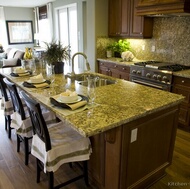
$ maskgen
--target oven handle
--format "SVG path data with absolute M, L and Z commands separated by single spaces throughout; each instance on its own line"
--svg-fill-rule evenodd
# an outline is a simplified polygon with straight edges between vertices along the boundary
M 161 86 L 148 83 L 134 79 L 132 79 L 133 82 L 146 85 L 149 86 L 161 89 L 163 89 L 163 87 Z

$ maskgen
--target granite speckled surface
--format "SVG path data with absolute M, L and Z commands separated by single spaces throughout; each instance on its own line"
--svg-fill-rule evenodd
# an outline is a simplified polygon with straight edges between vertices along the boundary
M 182 70 L 184 71 L 174 72 L 173 75 L 175 76 L 184 77 L 185 78 L 189 78 L 190 80 L 190 70 Z
M 139 59 L 150 60 L 156 60 L 175 63 L 186 65 L 190 65 L 190 17 L 166 17 L 164 18 L 154 18 L 153 37 L 152 39 L 127 39 L 130 43 L 134 51 L 135 57 Z M 97 58 L 106 58 L 106 52 L 105 48 L 108 44 L 118 40 L 118 38 L 109 38 L 105 36 L 103 37 L 97 37 Z M 155 50 L 153 53 L 151 49 L 155 45 Z M 144 50 L 142 50 L 142 46 L 144 46 Z
M 16 78 L 9 75 L 10 69 L 0 69 L 1 73 L 13 81 L 23 90 L 24 90 L 39 102 L 46 106 L 51 110 L 54 111 L 61 120 L 76 130 L 84 136 L 91 136 L 100 133 L 129 122 L 161 110 L 171 107 L 180 103 L 184 98 L 180 95 L 178 95 L 144 86 L 127 81 L 118 79 L 116 84 L 98 87 L 95 90 L 96 94 L 96 98 L 95 103 L 97 104 L 93 108 L 82 111 L 77 113 L 72 112 L 72 114 L 65 116 L 63 113 L 63 109 L 53 106 L 50 102 L 49 97 L 56 94 L 63 92 L 66 88 L 70 87 L 70 89 L 75 90 L 79 94 L 87 95 L 87 88 L 80 85 L 76 82 L 69 83 L 62 74 L 56 74 L 55 84 L 49 88 L 44 89 L 30 88 L 23 87 L 22 82 L 29 79 L 29 77 L 20 77 Z M 102 77 L 110 78 L 106 76 Z M 102 75 L 98 74 L 100 76 Z

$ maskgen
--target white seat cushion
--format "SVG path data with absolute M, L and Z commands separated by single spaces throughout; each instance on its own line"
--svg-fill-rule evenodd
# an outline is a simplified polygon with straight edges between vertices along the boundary
M 27 110 L 26 112 L 26 119 L 24 120 L 22 120 L 20 114 L 18 112 L 14 112 L 11 116 L 11 128 L 15 128 L 17 133 L 18 134 L 24 137 L 32 137 L 33 135 L 33 130 L 31 120 L 29 116 L 29 114 Z M 46 112 L 43 112 L 43 115 L 46 122 L 46 124 L 55 123 L 56 121 L 56 117 L 54 113 L 46 110 Z
M 33 136 L 32 143 L 32 148 L 31 153 L 37 158 L 44 163 L 44 172 L 48 171 L 48 172 L 52 171 L 55 172 L 62 164 L 70 162 L 81 161 L 88 160 L 90 156 L 91 152 L 91 147 L 89 138 L 86 138 L 82 136 L 74 130 L 69 127 L 68 127 L 61 122 L 59 122 L 48 127 L 52 148 L 52 149 L 47 152 L 46 151 L 45 147 L 45 143 L 36 135 Z
M 7 116 L 5 115 L 10 115 L 14 113 L 12 102 L 11 100 L 5 101 L 4 97 L 2 97 L 1 102 L 1 109 L 4 110 L 4 115 Z

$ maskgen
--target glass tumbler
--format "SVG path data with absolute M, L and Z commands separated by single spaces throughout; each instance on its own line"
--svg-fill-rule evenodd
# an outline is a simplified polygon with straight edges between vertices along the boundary
M 98 78 L 94 76 L 88 76 L 87 78 L 88 84 L 87 89 L 87 93 L 89 100 L 89 104 L 92 105 L 94 104 L 94 101 L 96 97 L 95 89 L 96 87 L 96 83 Z

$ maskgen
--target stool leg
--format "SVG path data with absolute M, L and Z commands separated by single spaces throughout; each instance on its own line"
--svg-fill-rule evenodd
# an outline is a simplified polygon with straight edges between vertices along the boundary
M 20 138 L 18 134 L 17 135 L 17 152 L 20 152 Z
M 24 141 L 25 151 L 25 165 L 28 165 L 29 157 L 29 147 L 28 138 L 24 137 Z
M 47 172 L 48 176 L 49 188 L 49 189 L 53 189 L 54 185 L 54 173 L 52 172 Z
M 84 161 L 84 165 L 83 170 L 84 174 L 84 178 L 86 186 L 89 186 L 88 171 L 88 162 L 86 161 Z

